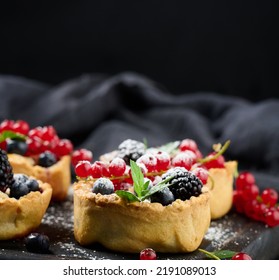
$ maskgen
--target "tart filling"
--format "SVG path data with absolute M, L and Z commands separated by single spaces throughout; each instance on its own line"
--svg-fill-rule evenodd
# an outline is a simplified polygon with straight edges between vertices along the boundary
M 71 176 L 70 172 L 71 172 L 70 168 L 71 160 L 70 156 L 63 156 L 58 162 L 54 164 L 49 167 L 43 167 L 35 164 L 35 162 L 32 158 L 23 156 L 16 154 L 8 154 L 8 157 L 13 169 L 13 173 L 22 173 L 37 178 L 37 179 L 50 184 L 53 190 L 52 195 L 52 199 L 57 201 L 61 201 L 66 199 L 71 182 Z
M 44 215 L 47 209 L 51 199 L 52 190 L 49 184 L 38 181 L 39 185 L 40 191 L 32 191 L 25 195 L 17 199 L 13 197 L 9 197 L 7 194 L 0 191 L 0 211 L 1 215 L 0 224 L 0 240 L 4 240 L 18 238 L 23 237 L 39 226 Z

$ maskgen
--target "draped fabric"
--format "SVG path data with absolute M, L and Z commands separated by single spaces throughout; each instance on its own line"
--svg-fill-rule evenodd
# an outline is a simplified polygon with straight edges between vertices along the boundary
M 260 188 L 273 187 L 279 189 L 279 99 L 269 99 L 253 102 L 234 96 L 227 96 L 214 92 L 197 92 L 175 95 L 165 89 L 163 85 L 157 83 L 137 73 L 126 72 L 113 76 L 109 76 L 98 74 L 87 74 L 65 82 L 54 87 L 46 84 L 20 77 L 4 75 L 0 75 L 0 120 L 7 119 L 22 119 L 27 121 L 31 127 L 47 125 L 54 125 L 60 137 L 72 140 L 76 148 L 86 148 L 92 150 L 95 161 L 102 154 L 117 148 L 122 141 L 129 138 L 141 141 L 146 140 L 149 146 L 157 146 L 172 141 L 191 138 L 196 141 L 204 155 L 210 152 L 214 143 L 223 143 L 230 139 L 231 144 L 225 154 L 226 159 L 234 159 L 238 161 L 240 170 L 248 170 L 254 173 Z

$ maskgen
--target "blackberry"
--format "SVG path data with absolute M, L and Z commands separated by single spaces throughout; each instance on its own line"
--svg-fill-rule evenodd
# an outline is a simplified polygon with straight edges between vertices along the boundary
M 166 173 L 161 176 L 163 180 L 169 177 L 174 177 L 167 183 L 172 184 L 169 188 L 170 190 L 173 194 L 175 198 L 176 199 L 180 199 L 184 201 L 185 200 L 190 199 L 191 196 L 199 196 L 201 193 L 203 185 L 199 178 L 197 177 L 191 172 L 182 167 L 174 167 L 176 168 L 169 169 Z
M 122 158 L 128 165 L 130 164 L 130 160 L 136 161 L 139 158 L 145 153 L 145 147 L 144 143 L 140 142 L 135 140 L 127 139 L 120 144 L 118 148 L 118 157 Z
M 8 188 L 14 183 L 12 166 L 10 164 L 8 160 L 7 153 L 4 151 L 0 149 L 0 191 L 5 192 L 7 188 Z

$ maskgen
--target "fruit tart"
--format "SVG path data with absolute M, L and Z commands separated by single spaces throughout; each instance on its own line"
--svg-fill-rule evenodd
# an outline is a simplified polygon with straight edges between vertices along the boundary
M 76 168 L 77 174 L 85 177 L 74 184 L 74 234 L 77 241 L 82 245 L 88 245 L 98 242 L 110 250 L 125 252 L 139 252 L 146 247 L 150 247 L 159 252 L 191 252 L 197 249 L 201 243 L 210 223 L 210 216 L 209 193 L 200 180 L 191 172 L 182 167 L 172 168 L 160 176 L 156 176 L 153 181 L 145 176 L 140 165 L 131 160 L 129 169 L 123 159 L 116 158 L 107 171 L 112 173 L 110 178 L 105 177 L 95 178 L 91 176 L 86 162 L 80 162 Z M 125 187 L 117 185 L 120 177 L 126 179 Z M 119 167 L 115 165 L 116 161 Z
M 11 120 L 4 120 L 0 125 L 0 148 L 7 151 L 9 160 L 13 168 L 13 173 L 22 173 L 36 178 L 42 181 L 50 184 L 53 190 L 52 195 L 52 200 L 61 201 L 66 199 L 71 182 L 71 155 L 73 151 L 73 144 L 67 139 L 60 139 L 57 134 L 53 126 L 36 127 L 30 130 L 28 123 L 22 120 L 15 121 Z
M 0 211 L 1 215 L 0 224 L 0 240 L 5 240 L 24 237 L 39 226 L 51 200 L 52 190 L 51 186 L 47 183 L 37 180 L 33 177 L 29 177 L 23 174 L 14 174 L 12 167 L 9 162 L 6 152 L 0 149 Z

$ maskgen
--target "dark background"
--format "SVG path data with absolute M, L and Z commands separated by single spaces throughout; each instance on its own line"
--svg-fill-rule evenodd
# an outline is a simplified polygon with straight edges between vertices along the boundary
M 8 1 L 4 6 L 1 2 L 0 17 L 0 74 L 19 75 L 53 85 L 86 73 L 101 73 L 107 75 L 113 75 L 125 71 L 133 71 L 143 74 L 159 83 L 174 94 L 201 91 L 210 91 L 228 95 L 242 96 L 254 101 L 277 96 L 279 91 L 279 74 L 278 67 L 279 57 L 278 6 L 277 1 L 242 0 L 230 1 L 120 1 L 105 0 L 98 1 L 83 0 L 79 1 Z

